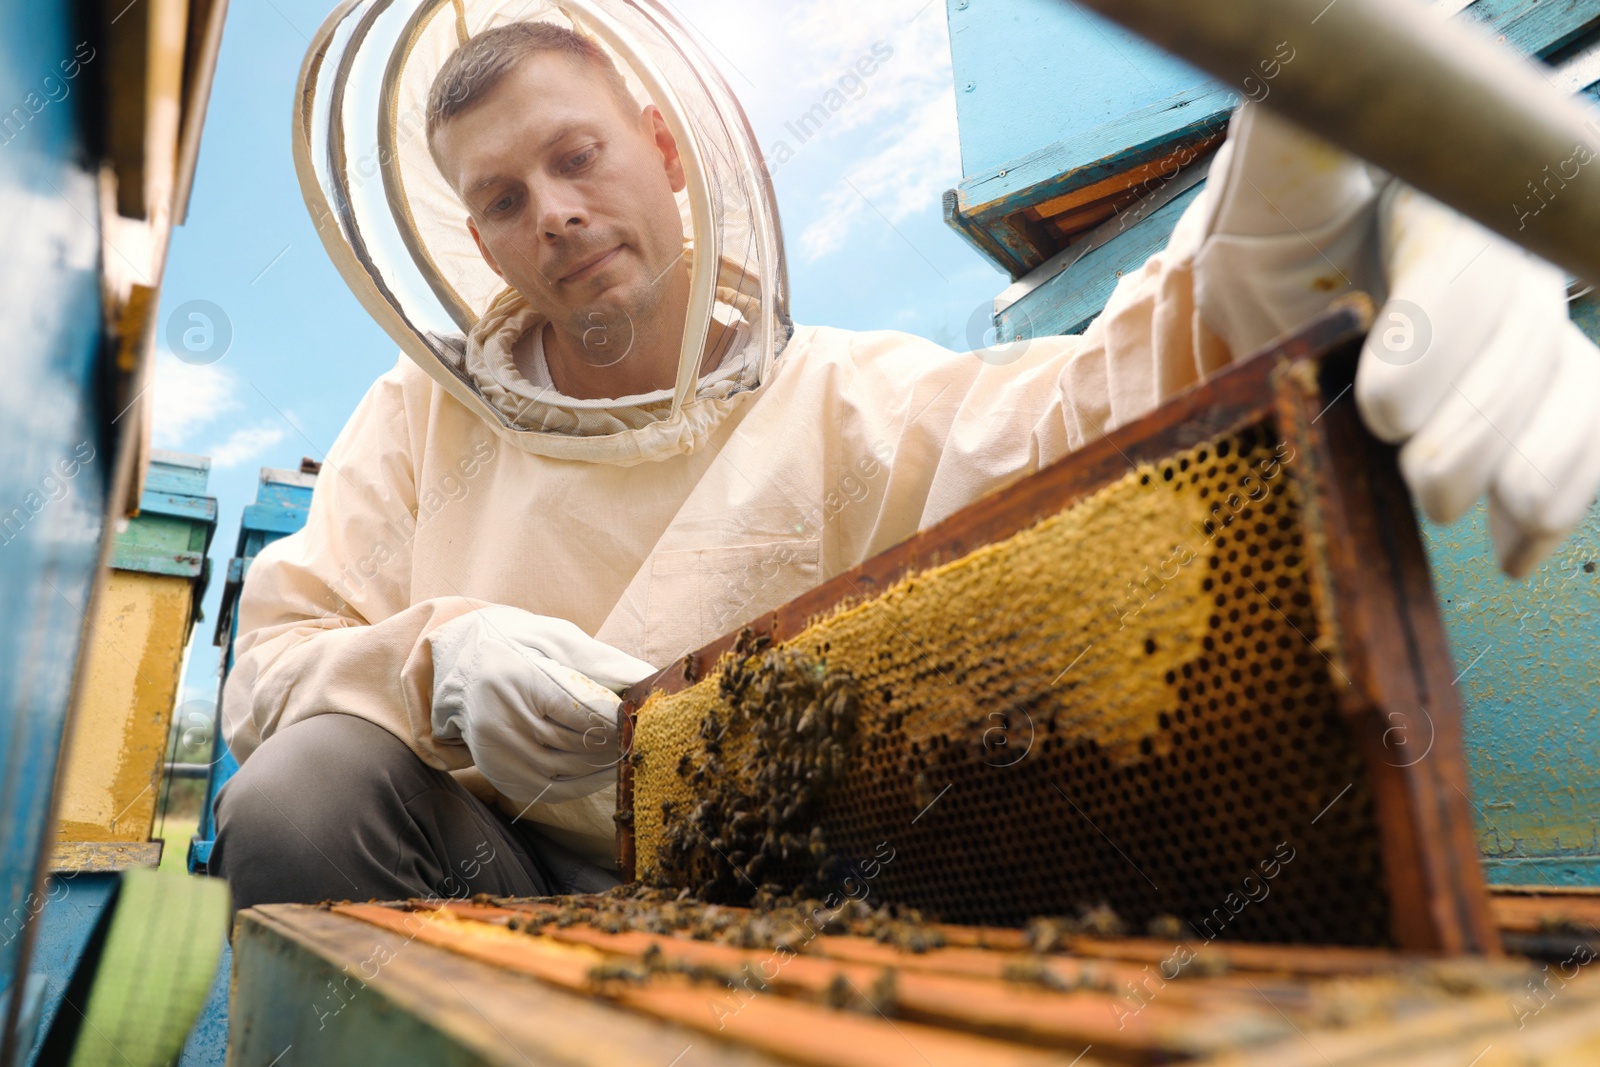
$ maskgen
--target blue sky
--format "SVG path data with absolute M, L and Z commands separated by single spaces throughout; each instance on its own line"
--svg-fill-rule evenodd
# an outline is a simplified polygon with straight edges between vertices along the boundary
M 299 194 L 289 145 L 294 82 L 310 38 L 331 6 L 330 0 L 268 0 L 231 5 L 187 223 L 175 231 L 164 281 L 152 432 L 154 446 L 212 456 L 211 492 L 219 501 L 220 524 L 212 552 L 214 577 L 185 676 L 184 701 L 214 701 L 218 651 L 210 645 L 223 574 L 236 542 L 241 509 L 253 500 L 260 467 L 297 467 L 302 456 L 321 459 L 370 383 L 395 363 L 399 349 L 362 310 L 325 255 Z M 746 107 L 763 148 L 784 160 L 774 174 L 789 254 L 794 319 L 856 329 L 897 328 L 958 348 L 977 347 L 984 339 L 966 337 L 973 316 L 1007 281 L 942 223 L 940 196 L 962 177 L 943 0 L 811 0 L 807 2 L 666 0 L 705 40 Z M 189 300 L 209 300 L 226 314 L 233 340 L 222 359 L 202 367 L 179 362 L 166 348 L 167 319 Z M 869 53 L 882 61 L 865 82 L 845 81 L 849 100 L 821 127 L 797 136 L 795 124 Z

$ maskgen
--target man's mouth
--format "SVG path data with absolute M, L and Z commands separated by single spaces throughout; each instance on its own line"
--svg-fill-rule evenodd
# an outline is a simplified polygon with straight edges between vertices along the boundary
M 597 273 L 613 260 L 621 251 L 623 246 L 619 245 L 587 260 L 571 271 L 560 278 L 560 284 L 568 284 L 585 280 Z

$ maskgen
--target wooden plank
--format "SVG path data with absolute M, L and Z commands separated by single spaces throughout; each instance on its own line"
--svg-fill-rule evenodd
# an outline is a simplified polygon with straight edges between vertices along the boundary
M 123 217 L 144 219 L 148 208 L 145 172 L 149 117 L 153 94 L 148 87 L 152 12 L 148 7 L 113 28 L 106 41 L 107 91 L 107 152 L 117 174 L 117 210 Z
M 1501 43 L 1522 53 L 1537 56 L 1547 55 L 1572 42 L 1600 21 L 1600 15 L 1591 0 L 1478 0 L 1457 17 L 1479 22 Z
M 282 534 L 295 533 L 304 526 L 309 510 L 309 498 L 301 506 L 256 503 L 245 506 L 241 523 L 242 527 L 254 531 Z
M 139 500 L 139 515 L 153 515 L 183 519 L 214 525 L 217 518 L 217 505 L 214 497 L 173 492 L 153 491 L 148 477 L 145 489 Z
M 945 223 L 966 241 L 978 254 L 991 260 L 1003 271 L 1014 278 L 1020 277 L 1030 269 L 1023 255 L 1014 253 L 1012 249 L 995 238 L 984 225 L 979 224 L 961 212 L 958 192 L 952 189 L 945 191 L 942 197 L 942 210 Z
M 616 828 L 616 856 L 619 876 L 625 884 L 636 881 L 635 837 L 633 833 L 633 764 L 630 758 L 633 752 L 636 717 L 632 714 L 619 714 L 619 750 L 622 755 L 617 764 L 618 770 L 617 805 L 615 814 Z
M 820 954 L 875 964 L 899 959 L 901 967 L 923 968 L 954 974 L 998 977 L 1003 970 L 1002 953 L 1031 952 L 1026 933 L 1021 929 L 940 923 L 927 924 L 945 937 L 945 947 L 908 955 L 872 938 L 836 933 L 820 934 L 810 942 Z M 1336 946 L 1274 945 L 1211 941 L 1206 950 L 1231 969 L 1307 977 L 1333 977 L 1377 974 L 1405 967 L 1413 958 L 1394 950 Z M 1069 957 L 1129 963 L 1137 967 L 1166 960 L 1173 954 L 1175 941 L 1148 938 L 1070 936 L 1050 955 L 1053 961 Z M 453 903 L 447 906 L 462 917 L 491 922 L 531 916 L 554 921 L 562 905 L 538 901 L 489 904 Z M 750 909 L 720 904 L 720 910 L 740 914 Z M 561 936 L 560 927 L 545 927 L 552 936 Z
M 1323 1026 L 1284 1046 L 1223 1056 L 1206 1067 L 1507 1067 L 1531 1065 L 1576 1065 L 1596 1062 L 1583 1053 L 1600 1047 L 1600 1005 L 1594 997 L 1600 984 L 1591 980 L 1571 986 L 1553 1001 L 1546 1015 L 1532 1017 L 1526 1029 L 1519 1029 L 1513 1005 L 1505 993 L 1497 991 L 1465 996 L 1422 1013 L 1392 1017 L 1374 1009 L 1358 1026 Z M 1528 1055 L 1537 1049 L 1544 1055 Z
M 135 868 L 157 868 L 164 848 L 161 840 L 132 842 L 110 841 L 93 841 L 89 842 L 59 841 L 52 847 L 49 869 L 53 872 L 86 872 L 101 873 L 118 872 Z
M 1123 183 L 1135 185 L 1148 179 L 1130 176 L 1199 158 L 1219 141 L 1239 95 L 1221 87 L 1202 85 L 1121 117 L 1083 135 L 1055 143 L 991 171 L 973 175 L 945 196 L 945 221 L 1016 279 L 1040 265 L 1064 245 L 1056 231 L 1032 229 L 1028 215 L 1052 215 L 1099 195 L 1090 192 Z
M 1122 116 L 1080 136 L 1051 144 L 993 170 L 972 175 L 956 190 L 961 214 L 986 223 L 1177 152 L 1186 144 L 1211 139 L 1223 131 L 1239 94 L 1221 86 L 1203 85 Z
M 1595 956 L 1594 938 L 1600 933 L 1600 888 L 1493 887 L 1490 904 L 1496 925 L 1501 932 L 1508 950 L 1551 960 L 1570 968 L 1576 963 L 1584 965 Z
M 1409 958 L 1403 953 L 1382 949 L 1303 945 L 1283 946 L 1213 941 L 1206 948 L 1231 969 L 1307 977 L 1332 977 L 1380 974 L 1404 967 Z M 1099 959 L 1115 959 L 1158 963 L 1173 954 L 1173 943 L 1151 939 L 1102 939 L 1079 937 L 1069 940 L 1063 948 L 1074 955 Z
M 1532 884 L 1504 884 L 1491 887 L 1491 893 L 1495 898 L 1533 896 L 1547 897 L 1553 900 L 1593 897 L 1600 893 L 1600 887 L 1586 886 Z
M 1199 193 L 1201 185 L 1187 189 L 1143 219 L 1137 217 L 1145 205 L 1137 202 L 1122 217 L 1133 217 L 1125 231 L 1087 252 L 1078 260 L 1002 310 L 996 317 L 997 336 L 1002 343 L 1022 338 L 1080 333 L 1100 314 L 1123 273 L 1138 269 L 1150 256 L 1165 246 L 1180 216 Z
M 204 496 L 207 486 L 210 464 L 209 457 L 157 449 L 151 452 L 150 465 L 145 484 L 146 492 L 192 496 Z
M 858 989 L 867 990 L 887 972 L 893 974 L 896 1017 L 1023 1042 L 1079 1050 L 1087 1044 L 1129 1053 L 1187 1056 L 1250 1044 L 1292 1032 L 1246 986 L 1189 986 L 1178 989 L 1150 1013 L 1128 1011 L 1120 994 L 1103 987 L 1136 984 L 1149 976 L 1137 965 L 1100 964 L 1056 956 L 1045 967 L 1064 992 L 1006 979 L 1008 970 L 1019 962 L 1016 955 L 990 951 L 936 949 L 912 955 L 868 938 L 845 935 L 819 935 L 807 943 L 804 953 L 778 959 L 773 951 L 643 932 L 605 933 L 583 924 L 561 928 L 552 922 L 533 931 L 558 942 L 591 947 L 616 957 L 636 959 L 653 950 L 665 959 L 733 974 L 748 966 L 770 984 L 769 991 L 823 1003 L 841 975 Z M 479 918 L 492 909 L 462 908 L 458 913 Z
M 778 1060 L 614 1007 L 428 944 L 405 930 L 385 929 L 315 908 L 276 904 L 239 913 L 234 931 L 235 965 L 230 1011 L 230 1064 L 234 1067 L 365 1067 L 372 1064 L 493 1065 L 524 1067 L 529 1063 L 604 1064 L 662 1067 L 681 1054 L 674 1067 L 767 1067 Z
M 229 0 L 192 0 L 186 44 L 182 92 L 184 101 L 176 167 L 176 186 L 173 199 L 173 224 L 182 225 L 185 221 L 198 158 L 201 136 L 209 101 Z
M 1395 451 L 1366 432 L 1352 398 L 1356 352 L 1346 352 L 1317 363 L 1281 367 L 1276 380 L 1280 428 L 1301 456 L 1308 538 L 1318 548 L 1308 554 L 1321 573 L 1319 615 L 1333 672 L 1330 679 L 1362 745 L 1375 795 L 1396 944 L 1413 951 L 1499 953 L 1500 943 L 1490 915 L 1467 799 L 1458 702 L 1450 682 L 1450 657 L 1409 498 L 1398 472 Z
M 165 550 L 157 547 L 133 544 L 115 543 L 108 563 L 110 567 L 122 571 L 188 579 L 197 578 L 203 570 L 204 556 L 202 552 L 182 550 L 178 551 Z
M 1086 270 L 1088 261 L 1110 244 L 1129 245 L 1132 232 L 1152 231 L 1158 232 L 1153 249 L 1168 239 L 1178 215 L 1163 211 L 1172 201 L 1181 198 L 1207 179 L 1214 156 L 1204 156 L 1169 178 L 1148 186 L 1139 198 L 1109 221 L 1073 237 L 1069 245 L 1000 293 L 995 299 L 996 325 L 1004 330 L 1003 313 L 1021 303 L 1036 300 L 1040 291 L 1054 286 L 1057 291 L 1053 299 L 1032 304 L 1036 310 L 1049 310 L 1056 302 L 1073 300 L 1073 288 L 1061 288 L 1065 275 L 1074 274 L 1077 285 L 1105 280 Z M 1101 260 L 1098 270 L 1111 277 L 1120 277 L 1119 270 L 1137 268 L 1143 261 Z M 1104 303 L 1104 295 L 1090 306 L 1084 321 L 1099 312 Z M 1040 336 L 1073 331 L 1059 328 L 1034 334 Z
M 126 529 L 117 535 L 117 543 L 129 547 L 179 551 L 190 548 L 195 523 L 192 519 L 161 514 L 142 514 L 130 520 Z
M 1030 1053 L 1021 1043 L 1058 1050 L 1056 1064 L 1093 1062 L 1090 1056 L 1122 1063 L 1192 1062 L 1210 1067 L 1367 1067 L 1381 1065 L 1460 1067 L 1494 1047 L 1507 1054 L 1477 1064 L 1586 1063 L 1600 1044 L 1600 984 L 1575 963 L 1566 973 L 1510 961 L 1439 961 L 1400 953 L 1269 946 L 1220 946 L 1238 966 L 1158 982 L 1122 957 L 1146 957 L 1161 944 L 1147 939 L 1077 939 L 1069 952 L 1035 956 L 992 950 L 938 950 L 912 955 L 857 935 L 819 934 L 799 953 L 775 963 L 773 951 L 643 932 L 606 933 L 585 923 L 498 931 L 506 919 L 556 913 L 561 906 L 549 901 L 450 904 L 448 920 L 377 905 L 340 905 L 334 911 L 501 969 L 484 980 L 489 994 L 527 973 L 616 1006 L 616 1016 L 667 1014 L 711 1031 L 713 1021 L 693 1018 L 730 973 L 753 967 L 761 981 L 709 1011 L 724 1039 L 746 1042 L 798 1063 L 973 1062 L 997 1047 Z M 851 1010 L 820 1011 L 813 1002 L 877 986 L 894 1016 L 877 1019 L 865 1003 Z M 1048 968 L 1064 990 L 1002 977 L 1019 957 Z M 1309 959 L 1336 964 L 1319 975 L 1284 975 L 1277 967 Z M 964 962 L 943 970 L 933 961 L 950 954 Z M 451 981 L 456 991 L 476 997 L 480 987 Z M 860 1056 L 841 1043 L 867 1041 Z M 891 1028 L 901 1043 L 877 1043 Z M 575 1062 L 609 1062 L 594 1054 Z M 1005 1039 L 983 1042 L 978 1031 Z M 968 927 L 968 940 L 986 936 Z
M 1068 212 L 1129 191 L 1142 195 L 1135 187 L 1153 182 L 1158 184 L 1172 179 L 1180 169 L 1220 143 L 1220 136 L 1181 149 L 1159 159 L 1140 165 L 1056 197 L 1041 202 L 1028 209 L 1041 218 L 1062 215 Z
M 1085 232 L 1112 218 L 1139 198 L 1135 191 L 1123 190 L 1120 194 L 1041 220 L 1043 229 L 1054 239 L 1050 247 L 1056 248 L 1067 247 L 1072 237 Z M 1021 213 L 1023 217 L 1036 218 L 1035 210 L 1030 208 Z
M 1060 1054 L 916 1023 L 845 1012 L 771 996 L 755 996 L 720 1014 L 708 1010 L 706 992 L 687 981 L 662 980 L 640 985 L 629 982 L 596 983 L 589 975 L 605 954 L 584 955 L 571 946 L 558 951 L 548 940 L 524 934 L 484 934 L 481 924 L 445 920 L 376 905 L 340 905 L 334 911 L 498 967 L 580 993 L 596 993 L 625 1008 L 710 1035 L 722 1035 L 773 1056 L 819 1067 L 872 1067 L 906 1059 L 907 1046 L 929 1064 L 969 1065 L 973 1067 L 1060 1067 Z
M 106 42 L 109 98 L 108 154 L 117 176 L 117 212 L 125 218 L 151 221 L 164 227 L 168 224 L 177 174 L 188 7 L 186 0 L 150 0 L 134 9 L 132 18 L 111 18 Z
M 58 834 L 65 841 L 120 841 L 146 847 L 156 813 L 173 709 L 181 678 L 182 654 L 192 626 L 193 583 L 181 578 L 119 569 L 111 571 L 92 615 L 80 684 L 82 696 L 74 715 L 72 734 L 60 762 L 56 785 Z

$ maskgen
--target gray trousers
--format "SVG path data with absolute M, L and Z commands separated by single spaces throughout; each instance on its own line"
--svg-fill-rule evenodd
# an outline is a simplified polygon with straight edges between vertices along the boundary
M 427 766 L 399 739 L 381 727 L 350 715 L 324 714 L 297 723 L 268 737 L 217 795 L 217 834 L 208 870 L 227 879 L 236 909 L 267 903 L 311 903 L 327 900 L 390 900 L 437 897 L 463 898 L 480 892 L 502 897 L 601 892 L 620 883 L 615 873 L 586 862 L 547 838 L 531 823 L 514 821 L 472 795 L 445 772 Z

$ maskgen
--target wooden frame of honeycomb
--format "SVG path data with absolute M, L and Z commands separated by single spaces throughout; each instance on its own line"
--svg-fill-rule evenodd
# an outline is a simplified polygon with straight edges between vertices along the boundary
M 625 878 L 694 889 L 755 882 L 737 862 L 793 856 L 792 876 L 817 858 L 837 877 L 860 879 L 868 862 L 878 896 L 951 922 L 1021 925 L 1029 916 L 1110 911 L 1135 929 L 1175 918 L 1220 939 L 1372 945 L 1441 952 L 1498 952 L 1473 836 L 1450 659 L 1408 497 L 1389 449 L 1365 433 L 1348 393 L 1371 307 L 1359 300 L 1336 308 L 1294 338 L 1226 370 L 1142 419 L 977 503 L 705 648 L 627 694 L 619 785 L 619 858 Z M 747 720 L 729 701 L 729 678 L 771 667 L 773 649 L 850 683 L 854 711 L 845 769 L 813 791 L 798 748 L 782 800 L 759 794 Z M 684 843 L 691 830 L 727 862 L 726 872 Z M 838 762 L 837 744 L 810 744 L 803 759 Z M 764 799 L 769 814 L 765 825 L 747 809 Z M 716 832 L 737 814 L 749 827 Z M 875 864 L 889 841 L 896 861 Z

